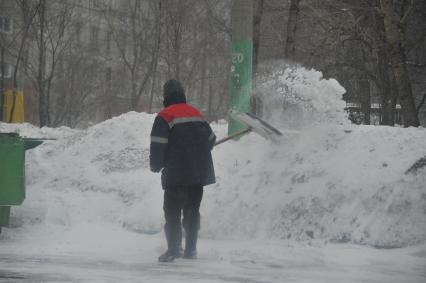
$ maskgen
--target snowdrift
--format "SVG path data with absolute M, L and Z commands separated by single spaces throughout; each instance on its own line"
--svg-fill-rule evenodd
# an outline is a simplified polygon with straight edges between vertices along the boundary
M 426 173 L 424 169 L 416 174 L 403 174 L 419 157 L 426 155 L 426 147 L 424 143 L 426 136 L 426 129 L 361 126 L 337 126 L 316 126 L 305 130 L 297 137 L 290 137 L 279 146 L 275 146 L 255 136 L 251 136 L 237 143 L 227 144 L 215 151 L 217 162 L 219 181 L 211 190 L 212 199 L 205 205 L 207 212 L 204 221 L 204 233 L 215 237 L 218 233 L 222 236 L 240 237 L 290 238 L 300 240 L 308 240 L 318 238 L 338 242 L 349 242 L 372 245 L 378 247 L 398 247 L 423 242 L 426 238 Z
M 217 184 L 206 187 L 202 211 L 202 236 L 207 237 L 295 239 L 300 240 L 322 239 L 331 241 L 360 243 L 382 247 L 397 247 L 424 242 L 426 238 L 426 171 L 405 175 L 404 172 L 420 157 L 426 155 L 426 130 L 414 128 L 403 129 L 391 127 L 318 125 L 302 131 L 300 135 L 286 136 L 280 145 L 274 145 L 253 133 L 236 142 L 232 141 L 215 148 L 213 152 L 216 166 Z M 23 206 L 14 208 L 12 221 L 15 228 L 10 233 L 35 233 L 39 230 L 68 229 L 90 223 L 114 225 L 142 233 L 158 233 L 162 231 L 162 192 L 158 175 L 149 172 L 148 162 L 149 150 L 149 135 L 154 115 L 131 112 L 84 130 L 54 129 L 38 129 L 26 125 L 20 128 L 21 135 L 28 134 L 60 138 L 56 141 L 50 141 L 27 153 L 27 198 Z M 218 136 L 225 135 L 227 123 L 213 125 Z

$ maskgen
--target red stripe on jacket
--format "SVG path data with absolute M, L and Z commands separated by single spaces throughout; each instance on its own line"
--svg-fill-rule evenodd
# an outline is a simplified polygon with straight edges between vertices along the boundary
M 203 117 L 199 110 L 188 104 L 184 103 L 180 103 L 178 104 L 174 104 L 162 110 L 158 115 L 164 119 L 167 123 L 171 123 L 174 119 L 179 118 L 183 118 L 198 117 L 202 118 Z

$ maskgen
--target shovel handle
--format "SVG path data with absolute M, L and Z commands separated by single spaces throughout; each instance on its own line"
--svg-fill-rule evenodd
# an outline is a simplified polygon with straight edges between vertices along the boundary
M 250 127 L 243 130 L 237 132 L 233 134 L 219 140 L 215 142 L 215 146 L 216 146 L 227 141 L 236 137 L 241 136 L 245 134 L 250 132 L 252 129 Z

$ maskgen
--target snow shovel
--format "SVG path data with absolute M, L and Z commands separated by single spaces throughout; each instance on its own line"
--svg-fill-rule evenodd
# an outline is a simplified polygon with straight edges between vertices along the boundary
M 248 133 L 252 131 L 255 132 L 265 138 L 274 142 L 277 142 L 279 137 L 283 135 L 280 131 L 269 124 L 267 122 L 252 114 L 247 112 L 243 113 L 230 112 L 229 114 L 231 118 L 247 126 L 247 128 L 237 132 L 222 139 L 216 141 L 215 146 L 225 142 L 236 137 L 238 137 Z

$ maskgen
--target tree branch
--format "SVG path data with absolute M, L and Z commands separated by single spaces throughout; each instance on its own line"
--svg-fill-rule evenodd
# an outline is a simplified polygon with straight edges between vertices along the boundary
M 410 4 L 402 17 L 400 21 L 402 23 L 400 24 L 405 24 L 409 14 L 410 14 L 414 5 L 414 0 L 411 0 L 410 3 Z
M 412 66 L 421 68 L 425 68 L 426 67 L 426 63 L 420 63 L 410 62 L 406 62 L 406 64 Z
M 426 92 L 424 92 L 423 96 L 419 104 L 416 109 L 417 110 L 417 114 L 418 113 L 424 104 L 426 100 Z

